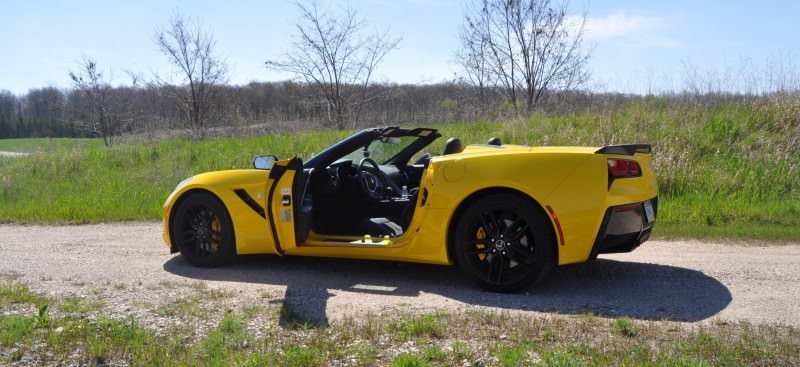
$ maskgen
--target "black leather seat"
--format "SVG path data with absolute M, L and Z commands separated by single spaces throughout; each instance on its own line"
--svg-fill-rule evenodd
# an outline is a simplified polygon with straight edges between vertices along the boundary
M 417 165 L 425 165 L 432 157 L 433 156 L 429 153 L 425 153 L 419 157 L 415 162 L 414 164 Z
M 444 149 L 442 155 L 446 155 L 450 154 L 459 153 L 463 151 L 463 147 L 461 142 L 459 138 L 451 137 L 446 141 Z
M 501 139 L 496 137 L 491 137 L 487 142 L 488 145 L 501 146 L 502 144 L 502 143 Z

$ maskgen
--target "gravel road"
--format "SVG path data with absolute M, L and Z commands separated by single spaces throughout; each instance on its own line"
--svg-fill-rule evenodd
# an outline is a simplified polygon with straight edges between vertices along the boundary
M 739 320 L 800 326 L 800 244 L 763 246 L 703 243 L 696 241 L 649 241 L 632 253 L 604 256 L 590 264 L 560 268 L 542 283 L 520 294 L 493 294 L 478 289 L 454 267 L 371 261 L 263 256 L 243 257 L 234 264 L 219 269 L 199 269 L 191 267 L 177 255 L 169 255 L 160 237 L 160 223 L 147 222 L 70 226 L 36 226 L 0 225 L 0 274 L 26 282 L 34 289 L 57 297 L 93 294 L 102 296 L 107 312 L 148 314 L 147 308 L 162 307 L 180 295 L 180 289 L 218 289 L 233 295 L 226 302 L 235 303 L 246 299 L 288 305 L 306 317 L 323 322 L 367 312 L 454 310 L 481 308 L 545 314 L 574 314 L 591 313 L 606 317 L 629 317 L 634 319 L 703 322 L 709 320 Z

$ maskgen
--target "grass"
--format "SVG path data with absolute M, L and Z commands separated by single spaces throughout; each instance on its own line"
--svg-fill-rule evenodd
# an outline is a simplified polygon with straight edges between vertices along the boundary
M 29 138 L 27 139 L 0 139 L 0 151 L 22 152 L 26 153 L 49 152 L 76 149 L 85 149 L 98 148 L 102 146 L 102 142 L 98 139 L 57 138 Z
M 494 123 L 482 122 L 435 125 L 445 137 L 456 136 L 466 143 L 482 143 L 494 135 L 509 143 L 536 145 L 577 145 L 598 146 L 610 143 L 648 142 L 654 144 L 654 164 L 660 184 L 659 222 L 655 236 L 673 238 L 685 237 L 751 239 L 770 241 L 796 241 L 800 236 L 800 145 L 797 141 L 800 131 L 798 112 L 792 105 L 761 102 L 752 105 L 734 104 L 711 107 L 698 106 L 670 107 L 661 99 L 654 98 L 630 104 L 619 112 L 611 114 L 584 113 L 571 116 L 534 116 L 528 119 Z M 162 203 L 178 181 L 204 171 L 250 167 L 252 157 L 258 154 L 276 154 L 283 159 L 295 155 L 306 158 L 348 135 L 349 131 L 285 133 L 259 137 L 210 139 L 205 141 L 172 140 L 151 142 L 129 141 L 107 150 L 95 142 L 73 139 L 36 139 L 0 140 L 0 149 L 38 150 L 47 145 L 45 153 L 19 158 L 0 158 L 0 222 L 88 223 L 93 222 L 159 219 Z M 441 150 L 444 138 L 429 149 L 434 152 Z
M 157 314 L 164 317 L 187 317 L 202 318 L 206 316 L 210 311 L 204 306 L 204 302 L 223 300 L 235 296 L 233 292 L 217 289 L 208 288 L 204 283 L 198 282 L 192 287 L 194 291 L 178 297 L 167 302 L 156 310 Z M 260 310 L 252 305 L 248 305 L 244 310 L 248 315 L 256 315 Z
M 456 313 L 367 315 L 358 319 L 343 319 L 328 326 L 299 329 L 280 327 L 275 316 L 267 319 L 250 317 L 240 309 L 231 309 L 204 335 L 169 325 L 182 319 L 178 317 L 163 319 L 151 329 L 132 316 L 123 314 L 106 315 L 99 311 L 90 317 L 61 312 L 62 302 L 35 293 L 12 291 L 0 316 L 0 365 L 11 365 L 27 360 L 42 365 L 100 365 L 241 366 L 325 366 L 329 365 L 400 366 L 476 365 L 489 366 L 595 366 L 618 365 L 681 366 L 797 365 L 800 361 L 800 330 L 786 326 L 717 322 L 694 325 L 667 322 L 620 319 L 610 321 L 596 317 L 572 316 L 538 317 L 507 313 L 488 313 L 484 311 L 465 311 Z M 434 334 L 424 327 L 412 338 L 397 338 L 395 333 L 406 325 L 427 325 L 438 324 Z M 25 285 L 6 281 L 1 289 L 28 289 Z M 52 307 L 29 311 L 37 300 L 43 300 Z M 276 307 L 269 312 L 280 313 Z
M 630 319 L 626 318 L 621 318 L 613 320 L 615 321 L 612 324 L 617 331 L 620 335 L 628 337 L 632 337 L 636 335 L 633 325 Z
M 442 336 L 445 332 L 446 327 L 442 319 L 433 314 L 427 314 L 417 317 L 401 318 L 392 324 L 393 334 L 399 341 L 404 341 L 416 338 L 437 338 Z
M 12 305 L 17 304 L 32 304 L 38 307 L 42 307 L 48 303 L 47 299 L 39 294 L 32 291 L 28 288 L 28 286 L 22 283 L 12 282 L 0 282 L 0 308 L 7 308 Z

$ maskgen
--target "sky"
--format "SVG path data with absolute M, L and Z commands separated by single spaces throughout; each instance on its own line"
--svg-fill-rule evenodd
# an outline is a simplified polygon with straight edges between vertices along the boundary
M 219 54 L 226 57 L 231 67 L 230 79 L 233 84 L 291 79 L 290 75 L 264 69 L 264 60 L 277 59 L 290 45 L 297 13 L 293 4 L 283 0 L 180 1 L 176 0 L 102 1 L 0 1 L 0 89 L 22 95 L 32 88 L 47 86 L 70 87 L 68 70 L 75 69 L 83 54 L 96 59 L 101 68 L 111 71 L 118 83 L 127 83 L 126 70 L 145 75 L 170 70 L 166 58 L 158 52 L 153 39 L 154 30 L 169 20 L 170 14 L 176 10 L 213 28 Z M 644 93 L 654 88 L 681 88 L 681 65 L 687 61 L 702 68 L 718 68 L 747 57 L 759 62 L 782 55 L 794 59 L 800 56 L 800 22 L 796 18 L 800 11 L 800 1 L 672 0 L 668 1 L 596 0 L 572 0 L 571 7 L 576 14 L 587 12 L 586 46 L 594 50 L 589 66 L 593 78 L 587 87 L 594 90 Z M 358 9 L 374 29 L 402 37 L 399 48 L 389 54 L 378 70 L 379 80 L 403 83 L 433 83 L 453 79 L 457 71 L 452 58 L 458 47 L 457 34 L 467 0 L 350 0 L 349 4 Z M 335 6 L 347 4 L 344 0 L 332 0 Z

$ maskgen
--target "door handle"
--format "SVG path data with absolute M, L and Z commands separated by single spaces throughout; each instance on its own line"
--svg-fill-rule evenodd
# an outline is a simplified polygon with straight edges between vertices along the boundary
M 282 194 L 282 205 L 285 206 L 289 206 L 291 203 L 291 196 L 289 195 L 284 194 L 283 196 Z

